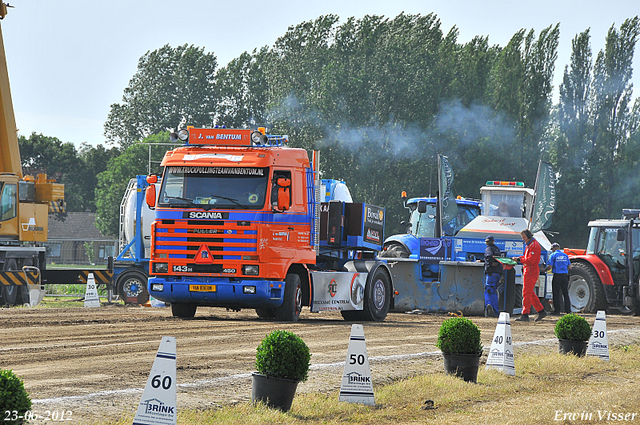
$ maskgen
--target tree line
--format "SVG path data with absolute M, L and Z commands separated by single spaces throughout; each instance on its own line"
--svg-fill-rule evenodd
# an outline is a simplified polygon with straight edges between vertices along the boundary
M 137 71 L 125 88 L 122 103 L 112 105 L 104 129 L 110 148 L 83 146 L 75 156 L 93 168 L 92 177 L 69 184 L 85 185 L 69 198 L 69 208 L 97 210 L 102 232 L 117 234 L 118 206 L 128 180 L 138 174 L 147 174 L 150 142 L 154 161 L 159 161 L 167 147 L 168 131 L 193 126 L 267 127 L 272 134 L 289 134 L 291 146 L 320 150 L 323 176 L 345 180 L 355 199 L 387 208 L 386 236 L 401 231 L 399 223 L 406 215 L 399 196 L 404 189 L 411 196 L 436 195 L 437 154 L 447 155 L 454 171 L 454 194 L 476 199 L 486 180 L 517 180 L 532 188 L 539 160 L 552 162 L 557 173 L 557 207 L 549 238 L 566 246 L 585 247 L 589 219 L 619 217 L 622 207 L 640 207 L 640 180 L 637 172 L 640 153 L 640 102 L 633 97 L 632 62 L 640 27 L 638 16 L 627 19 L 618 27 L 612 26 L 607 33 L 605 48 L 593 56 L 589 29 L 573 37 L 571 61 L 564 68 L 557 102 L 553 103 L 553 80 L 561 25 L 552 25 L 537 33 L 523 29 L 515 33 L 506 46 L 490 45 L 488 37 L 477 36 L 467 43 L 460 43 L 456 26 L 445 33 L 436 15 L 400 15 L 392 19 L 374 15 L 342 22 L 335 15 L 327 15 L 291 27 L 272 45 L 245 52 L 221 68 L 214 54 L 192 45 L 166 46 L 141 56 Z M 89 156 L 102 155 L 98 167 Z M 20 143 L 35 143 L 33 135 Z

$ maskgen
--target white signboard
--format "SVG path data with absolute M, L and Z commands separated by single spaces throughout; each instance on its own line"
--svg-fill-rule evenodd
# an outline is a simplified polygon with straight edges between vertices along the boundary
M 339 401 L 343 401 L 373 406 L 375 405 L 375 399 L 364 335 L 363 326 L 359 324 L 353 324 L 352 326 L 347 356 L 344 369 L 339 398 Z
M 328 311 L 357 310 L 363 310 L 364 291 L 368 273 L 350 272 L 311 272 L 312 283 L 313 287 L 313 296 L 311 306 L 311 312 Z
M 134 419 L 133 425 L 177 425 L 177 417 L 176 406 L 177 402 L 176 379 L 176 338 L 164 336 L 162 339 Z
M 495 368 L 508 375 L 515 376 L 515 367 L 509 314 L 505 312 L 501 312 L 498 321 L 487 360 L 486 365 L 486 369 Z

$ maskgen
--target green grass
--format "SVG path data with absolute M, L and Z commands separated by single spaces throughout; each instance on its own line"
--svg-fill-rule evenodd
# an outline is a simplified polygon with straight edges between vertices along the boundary
M 640 385 L 640 346 L 632 345 L 611 350 L 609 363 L 594 357 L 578 358 L 570 355 L 516 353 L 516 377 L 511 377 L 494 370 L 486 370 L 481 366 L 476 385 L 443 373 L 431 373 L 398 381 L 392 384 L 375 387 L 376 407 L 370 407 L 338 401 L 338 393 L 323 394 L 318 392 L 296 395 L 292 408 L 288 413 L 244 403 L 206 410 L 181 410 L 178 405 L 178 424 L 363 424 L 383 423 L 404 424 L 497 424 L 598 423 L 598 412 L 610 411 L 628 414 L 636 413 L 635 420 L 624 423 L 640 423 L 640 393 L 637 389 Z M 558 421 L 557 417 L 568 413 L 591 413 L 593 421 Z M 115 422 L 99 422 L 100 425 L 123 425 L 132 423 L 133 413 Z M 421 409 L 427 400 L 432 400 L 436 408 L 428 410 Z
M 83 295 L 79 295 L 78 298 L 72 297 L 67 297 L 45 296 L 43 300 L 36 308 L 84 308 L 84 302 Z M 106 296 L 100 296 L 101 303 L 106 303 L 107 301 Z
M 86 284 L 46 284 L 45 287 L 45 293 L 52 295 L 76 295 L 83 296 L 85 292 L 86 288 Z M 97 289 L 99 296 L 107 296 L 107 290 L 105 285 L 99 285 Z

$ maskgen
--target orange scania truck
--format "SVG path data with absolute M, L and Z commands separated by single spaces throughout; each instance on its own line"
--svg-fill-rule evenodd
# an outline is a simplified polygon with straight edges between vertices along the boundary
M 172 138 L 183 141 L 184 145 L 166 153 L 162 163 L 164 170 L 161 179 L 154 175 L 148 176 L 150 185 L 146 193 L 146 203 L 156 211 L 151 235 L 149 295 L 171 305 L 175 317 L 193 317 L 198 306 L 224 307 L 231 310 L 254 309 L 259 317 L 296 322 L 304 305 L 310 307 L 311 312 L 339 311 L 346 320 L 383 321 L 393 303 L 394 288 L 388 264 L 376 259 L 383 242 L 385 209 L 364 203 L 354 203 L 344 182 L 333 180 L 320 180 L 318 167 L 319 153 L 315 151 L 311 162 L 305 149 L 287 147 L 288 136 L 267 135 L 265 129 L 188 128 L 172 134 Z

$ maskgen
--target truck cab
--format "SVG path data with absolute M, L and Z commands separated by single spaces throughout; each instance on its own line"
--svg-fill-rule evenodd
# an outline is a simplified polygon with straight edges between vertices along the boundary
M 267 135 L 265 129 L 188 128 L 175 135 L 186 144 L 167 152 L 162 163 L 164 170 L 160 187 L 156 190 L 157 176 L 149 176 L 146 201 L 155 211 L 155 220 L 151 227 L 149 295 L 157 299 L 170 303 L 173 315 L 179 317 L 193 317 L 198 306 L 221 307 L 236 310 L 252 307 L 260 317 L 296 322 L 303 306 L 309 306 L 312 312 L 339 311 L 348 320 L 384 320 L 393 299 L 393 284 L 386 263 L 374 259 L 383 241 L 384 209 L 363 203 L 353 203 L 346 185 L 341 181 L 319 179 L 319 153 L 315 152 L 311 162 L 305 149 L 286 147 L 288 136 Z

